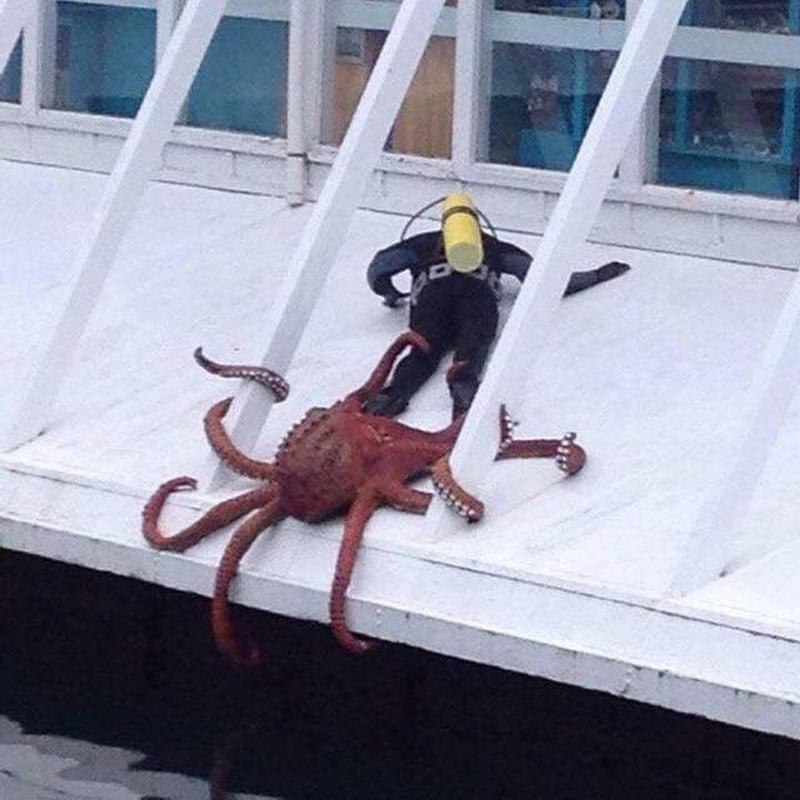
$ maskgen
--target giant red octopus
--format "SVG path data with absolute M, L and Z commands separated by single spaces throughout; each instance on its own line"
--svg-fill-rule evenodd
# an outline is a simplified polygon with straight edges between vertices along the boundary
M 465 416 L 461 415 L 439 432 L 419 430 L 392 419 L 362 412 L 362 405 L 382 388 L 398 356 L 409 346 L 427 350 L 428 344 L 418 333 L 405 332 L 392 343 L 364 385 L 327 408 L 314 407 L 287 433 L 272 462 L 259 461 L 238 451 L 221 423 L 230 406 L 231 397 L 211 406 L 204 419 L 206 437 L 217 456 L 232 470 L 262 483 L 254 489 L 219 503 L 183 530 L 170 536 L 160 530 L 157 518 L 172 492 L 197 486 L 193 477 L 175 477 L 158 487 L 143 509 L 143 536 L 156 549 L 181 552 L 237 520 L 242 520 L 225 548 L 216 576 L 212 604 L 212 630 L 218 649 L 236 665 L 245 667 L 257 664 L 261 655 L 254 642 L 241 643 L 232 625 L 227 597 L 242 558 L 261 532 L 284 517 L 294 517 L 311 523 L 347 513 L 329 600 L 330 622 L 334 636 L 346 650 L 361 655 L 374 643 L 354 636 L 345 619 L 345 597 L 366 523 L 374 510 L 383 504 L 420 515 L 426 512 L 433 494 L 407 486 L 408 481 L 428 471 L 435 490 L 449 507 L 471 523 L 483 517 L 483 504 L 457 484 L 447 463 Z M 557 467 L 568 476 L 578 472 L 585 462 L 585 451 L 576 443 L 574 432 L 557 439 L 514 440 L 514 424 L 504 407 L 500 408 L 498 459 L 542 457 L 555 459 Z M 254 380 L 268 388 L 279 402 L 286 398 L 289 388 L 282 377 L 263 367 L 218 364 L 205 357 L 199 347 L 194 353 L 199 366 L 216 375 Z

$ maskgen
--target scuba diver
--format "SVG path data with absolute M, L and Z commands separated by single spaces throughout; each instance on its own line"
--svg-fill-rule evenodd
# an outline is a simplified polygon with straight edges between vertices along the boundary
M 440 198 L 414 214 L 404 228 L 400 241 L 378 252 L 368 267 L 367 278 L 370 288 L 383 297 L 386 305 L 395 307 L 408 296 L 410 305 L 410 328 L 424 337 L 430 346 L 429 353 L 416 349 L 398 363 L 389 383 L 363 406 L 363 410 L 373 414 L 392 417 L 404 411 L 413 395 L 436 370 L 444 354 L 454 349 L 453 365 L 446 376 L 453 405 L 453 418 L 466 411 L 474 398 L 497 331 L 499 316 L 498 308 L 501 276 L 508 273 L 523 282 L 532 261 L 530 254 L 515 245 L 500 240 L 490 222 L 474 205 L 466 192 L 456 192 Z M 573 273 L 563 296 L 571 295 L 623 274 L 630 266 L 620 262 L 610 262 L 596 269 Z M 405 238 L 411 223 L 425 211 L 443 200 L 444 204 L 440 229 Z M 402 293 L 393 285 L 392 276 L 410 270 L 412 280 L 410 293 Z M 481 229 L 481 219 L 491 230 L 491 234 Z

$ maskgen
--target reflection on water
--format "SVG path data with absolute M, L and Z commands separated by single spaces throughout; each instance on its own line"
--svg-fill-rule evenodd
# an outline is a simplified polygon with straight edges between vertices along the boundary
M 212 794 L 208 781 L 179 774 L 136 769 L 144 754 L 55 736 L 25 735 L 20 725 L 6 718 L 0 718 L 0 796 L 5 800 L 113 800 L 155 800 L 159 798 L 174 800 L 208 799 Z M 241 800 L 268 800 L 265 795 L 239 794 Z M 216 793 L 221 797 L 225 789 L 220 782 Z
M 325 626 L 290 621 L 242 610 L 242 624 L 255 633 L 265 652 L 265 667 L 251 674 L 234 673 L 221 666 L 209 637 L 207 600 L 0 550 L 0 800 L 203 800 L 283 798 L 287 800 L 470 800 L 479 799 L 608 800 L 749 800 L 795 798 L 800 772 L 800 744 L 609 697 L 387 644 L 361 660 L 340 651 Z

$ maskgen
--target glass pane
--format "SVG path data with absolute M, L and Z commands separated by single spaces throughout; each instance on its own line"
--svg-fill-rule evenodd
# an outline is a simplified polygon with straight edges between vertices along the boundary
M 498 41 L 492 48 L 491 95 L 488 138 L 488 161 L 564 171 L 570 169 L 615 62 L 617 54 L 609 51 L 592 52 L 559 48 L 549 48 Z
M 285 136 L 288 59 L 288 23 L 275 20 L 248 19 L 228 16 L 223 18 L 188 96 L 186 124 L 199 127 L 224 129 L 268 135 Z
M 56 80 L 54 108 L 127 117 L 134 117 L 153 76 L 155 60 L 156 11 L 149 9 L 71 2 L 57 2 L 57 26 Z
M 701 27 L 728 29 L 778 34 L 797 34 L 800 30 L 800 4 L 795 0 L 690 0 L 682 20 L 683 24 Z
M 662 87 L 659 180 L 664 183 L 783 197 L 796 197 L 798 190 L 798 151 L 800 144 L 798 108 L 798 71 L 786 69 L 667 58 L 664 66 Z
M 19 103 L 21 98 L 22 43 L 21 38 L 17 43 L 13 51 L 5 70 L 0 76 L 0 101 L 5 102 Z
M 388 139 L 386 149 L 393 152 L 435 157 L 449 157 L 451 153 L 452 117 L 454 86 L 455 38 L 437 35 L 431 38 Z M 325 144 L 339 145 L 342 140 L 391 27 L 395 10 L 383 2 L 377 13 L 369 13 L 370 0 L 362 0 L 365 27 L 338 26 L 330 96 L 324 117 L 322 139 Z M 448 0 L 447 6 L 457 5 L 453 0 Z
M 625 0 L 495 0 L 494 9 L 500 11 L 528 12 L 577 18 L 608 19 L 623 19 L 625 14 Z

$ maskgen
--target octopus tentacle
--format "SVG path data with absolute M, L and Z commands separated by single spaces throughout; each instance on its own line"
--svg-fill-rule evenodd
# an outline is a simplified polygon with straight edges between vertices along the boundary
M 204 428 L 209 443 L 216 454 L 225 465 L 242 475 L 251 478 L 261 480 L 277 480 L 277 469 L 273 464 L 254 459 L 241 452 L 233 443 L 221 422 L 230 407 L 233 398 L 228 398 L 215 404 L 209 409 L 204 418 Z
M 432 479 L 435 491 L 440 496 L 447 506 L 470 522 L 476 522 L 481 519 L 484 513 L 484 504 L 460 486 L 452 475 L 447 457 L 445 456 L 435 462 L 432 467 Z
M 242 647 L 231 622 L 228 595 L 230 586 L 237 573 L 241 560 L 261 532 L 280 518 L 280 503 L 276 495 L 268 505 L 252 514 L 237 528 L 227 545 L 223 554 L 216 577 L 212 605 L 212 628 L 215 641 L 219 650 L 238 667 L 249 668 L 256 666 L 260 661 L 260 652 L 255 642 L 248 642 L 247 647 Z
M 226 365 L 215 362 L 207 358 L 202 351 L 202 347 L 197 347 L 194 352 L 194 358 L 201 367 L 211 373 L 223 377 L 240 378 L 257 382 L 272 392 L 276 402 L 281 402 L 288 396 L 289 386 L 285 379 L 277 373 L 263 366 L 238 365 Z
M 198 542 L 205 537 L 238 519 L 269 500 L 276 491 L 273 486 L 263 486 L 217 504 L 196 521 L 178 533 L 169 536 L 164 534 L 158 527 L 158 517 L 169 495 L 174 492 L 186 488 L 195 489 L 197 484 L 195 479 L 184 476 L 167 481 L 157 488 L 144 507 L 142 514 L 142 533 L 150 545 L 160 550 L 182 552 Z
M 505 406 L 501 406 L 500 413 L 500 444 L 495 460 L 499 460 L 515 458 L 555 458 L 557 468 L 569 476 L 578 472 L 584 466 L 586 459 L 585 450 L 575 442 L 576 436 L 575 432 L 568 432 L 560 439 L 534 439 L 514 440 L 513 435 L 513 429 L 517 423 L 510 418 Z
M 430 346 L 424 337 L 413 331 L 406 331 L 398 337 L 388 348 L 366 382 L 360 387 L 346 397 L 344 403 L 359 406 L 383 388 L 394 364 L 402 351 L 408 346 L 416 347 L 426 353 L 430 351 Z
M 396 509 L 403 511 L 422 514 L 426 513 L 432 497 L 431 493 L 418 490 L 400 483 L 393 483 L 385 485 L 381 485 L 379 490 L 382 500 Z
M 379 503 L 377 493 L 369 486 L 361 491 L 351 506 L 346 519 L 344 532 L 336 564 L 329 603 L 330 620 L 334 636 L 345 649 L 356 655 L 362 654 L 374 646 L 373 642 L 357 638 L 348 628 L 345 618 L 345 595 L 350 582 L 357 554 L 367 520 Z

